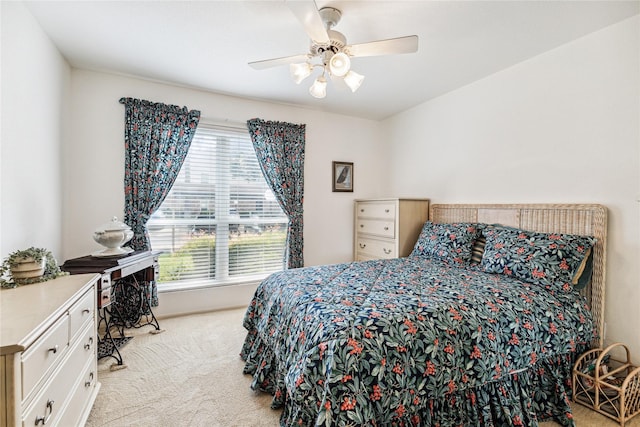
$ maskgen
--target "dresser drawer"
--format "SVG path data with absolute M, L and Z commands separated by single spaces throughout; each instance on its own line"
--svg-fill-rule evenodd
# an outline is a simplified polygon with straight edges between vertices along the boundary
M 395 236 L 395 225 L 394 221 L 367 219 L 357 218 L 357 233 L 364 233 L 383 237 L 394 238 Z
M 356 210 L 356 215 L 359 217 L 373 218 L 386 219 L 393 221 L 395 219 L 396 207 L 395 203 L 391 202 L 383 202 L 379 203 L 370 202 L 366 203 L 358 203 Z
M 86 363 L 82 372 L 78 378 L 76 378 L 76 383 L 73 387 L 67 406 L 59 421 L 59 426 L 75 426 L 82 425 L 81 418 L 88 415 L 87 405 L 90 400 L 97 391 L 98 384 L 97 379 L 97 367 L 95 358 L 90 358 Z
M 108 306 L 112 303 L 111 296 L 111 281 L 110 274 L 105 274 L 100 278 L 98 282 L 97 295 L 97 308 L 103 308 Z
M 88 292 L 76 303 L 72 307 L 69 312 L 70 322 L 70 326 L 69 339 L 72 340 L 83 328 L 89 321 L 95 319 L 95 314 L 94 309 L 95 305 L 93 300 L 94 296 L 93 290 Z
M 49 382 L 45 384 L 40 392 L 28 409 L 24 412 L 23 425 L 28 426 L 52 424 L 56 424 L 64 409 L 72 387 L 77 380 L 79 367 L 85 366 L 87 362 L 95 357 L 95 351 L 93 345 L 94 326 L 91 322 L 91 326 L 85 329 L 82 335 L 66 359 Z M 41 420 L 38 425 L 38 420 Z
M 32 346 L 23 353 L 21 361 L 22 369 L 22 400 L 26 399 L 29 395 L 34 387 L 45 374 L 59 359 L 63 357 L 67 348 L 69 340 L 69 318 L 68 314 L 64 314 L 61 318 L 57 320 L 47 332 Z
M 369 259 L 392 258 L 398 257 L 394 241 L 387 241 L 371 239 L 360 237 L 357 240 L 357 254 L 359 259 L 363 259 L 365 258 Z
M 363 261 L 378 260 L 379 258 L 372 255 L 362 253 L 358 253 L 355 258 L 355 261 Z
M 80 340 L 80 344 L 74 352 L 68 363 L 75 364 L 75 372 L 79 372 L 80 367 L 84 366 L 81 373 L 74 379 L 75 383 L 72 387 L 65 410 L 60 419 L 60 426 L 73 426 L 84 425 L 80 421 L 81 418 L 88 415 L 87 406 L 88 404 L 98 391 L 99 386 L 98 381 L 98 377 L 97 362 L 92 350 L 95 340 L 93 334 L 93 326 L 87 331 L 86 331 Z

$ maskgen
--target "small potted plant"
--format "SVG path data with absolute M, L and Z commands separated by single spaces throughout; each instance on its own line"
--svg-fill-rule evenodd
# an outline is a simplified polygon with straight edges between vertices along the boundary
M 21 285 L 40 282 L 52 279 L 62 275 L 67 274 L 60 270 L 55 259 L 49 249 L 31 247 L 24 250 L 20 250 L 10 253 L 4 260 L 0 268 L 0 286 L 12 288 Z M 4 278 L 9 273 L 10 279 Z

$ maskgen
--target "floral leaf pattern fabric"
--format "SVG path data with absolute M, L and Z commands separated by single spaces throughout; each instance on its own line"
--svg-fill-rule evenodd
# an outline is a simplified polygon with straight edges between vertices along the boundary
M 125 104 L 125 223 L 129 225 L 135 233 L 129 244 L 134 250 L 151 250 L 150 243 L 145 226 L 150 216 L 160 205 L 173 185 L 188 151 L 200 118 L 200 112 L 195 110 L 188 111 L 186 107 L 181 107 L 131 98 L 121 98 L 120 103 Z
M 539 233 L 510 228 L 496 226 L 486 227 L 483 233 L 487 239 L 481 265 L 483 271 L 513 276 L 527 282 L 550 286 L 559 286 L 566 290 L 571 291 L 573 279 L 583 262 L 586 262 L 590 251 L 596 241 L 594 237 L 552 233 Z
M 146 227 L 149 218 L 160 205 L 173 185 L 188 151 L 200 118 L 200 112 L 195 110 L 188 111 L 186 107 L 180 107 L 131 98 L 121 98 L 120 103 L 125 105 L 125 127 L 124 131 L 125 153 L 125 164 L 124 187 L 125 203 L 124 222 L 130 226 L 135 235 L 128 244 L 135 250 L 151 250 L 150 242 Z M 158 306 L 156 282 L 153 282 L 151 305 Z
M 412 252 L 411 256 L 423 256 L 429 258 L 437 258 L 446 262 L 462 264 L 471 262 L 473 244 L 480 234 L 481 228 L 481 224 L 467 223 L 434 223 L 427 221 L 424 225 Z
M 422 257 L 411 257 L 302 268 L 275 273 L 260 284 L 246 312 L 243 326 L 249 331 L 240 354 L 246 363 L 244 372 L 253 375 L 252 389 L 272 393 L 272 407 L 283 407 L 281 425 L 324 426 L 536 426 L 539 421 L 554 418 L 567 427 L 573 424 L 568 396 L 573 362 L 594 338 L 594 324 L 584 298 L 577 293 L 557 292 L 504 275 L 484 273 L 478 266 L 461 267 Z
M 303 210 L 304 186 L 305 125 L 271 121 L 265 121 L 257 118 L 246 121 L 248 128 L 261 169 L 266 180 L 273 192 L 279 204 L 289 219 L 287 235 L 287 264 L 290 269 L 304 266 L 303 251 Z

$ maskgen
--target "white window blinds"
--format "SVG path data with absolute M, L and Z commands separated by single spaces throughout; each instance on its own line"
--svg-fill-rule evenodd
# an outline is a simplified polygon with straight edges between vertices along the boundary
M 162 251 L 159 260 L 160 271 L 159 289 L 219 285 L 260 279 L 272 272 L 283 269 L 287 219 L 276 201 L 261 172 L 247 129 L 217 126 L 200 122 L 186 158 L 177 179 L 163 203 L 147 224 L 152 250 Z

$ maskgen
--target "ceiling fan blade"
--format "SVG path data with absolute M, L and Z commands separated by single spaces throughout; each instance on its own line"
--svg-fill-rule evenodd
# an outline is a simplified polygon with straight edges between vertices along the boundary
M 292 56 L 276 58 L 264 60 L 249 62 L 249 65 L 253 68 L 257 70 L 261 70 L 273 67 L 299 62 L 304 62 L 308 60 L 308 54 L 301 54 Z
M 330 40 L 325 27 L 314 0 L 287 0 L 287 5 L 297 18 L 303 25 L 306 32 L 313 41 L 321 43 L 329 43 Z
M 346 49 L 351 57 L 355 57 L 374 56 L 392 54 L 412 53 L 418 51 L 418 36 L 414 35 L 402 37 L 364 43 L 347 46 Z

